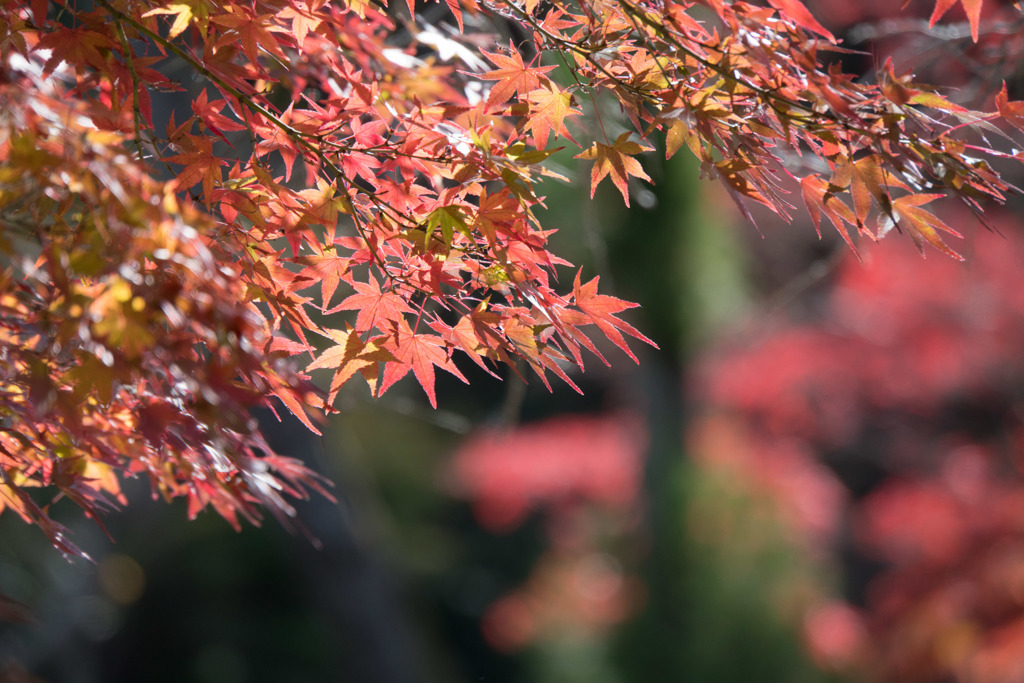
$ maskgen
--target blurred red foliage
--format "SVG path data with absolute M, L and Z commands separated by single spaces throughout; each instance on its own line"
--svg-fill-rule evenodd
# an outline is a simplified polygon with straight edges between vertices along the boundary
M 776 322 L 712 353 L 701 363 L 694 396 L 704 406 L 690 433 L 690 451 L 705 468 L 726 468 L 739 482 L 774 500 L 797 539 L 850 572 L 848 584 L 866 583 L 861 595 L 850 595 L 856 606 L 828 600 L 809 610 L 804 621 L 809 652 L 825 666 L 843 666 L 856 660 L 872 680 L 995 683 L 1024 680 L 1024 377 L 1024 290 L 1020 286 L 1024 249 L 1019 241 L 979 230 L 966 266 L 936 259 L 925 260 L 904 245 L 888 242 L 872 246 L 863 265 L 849 258 L 837 274 L 826 308 L 809 323 Z M 840 550 L 878 565 L 869 576 L 838 558 Z M 996 226 L 1009 235 L 1018 229 L 1008 218 Z
M 454 456 L 454 472 L 459 490 L 473 501 L 475 516 L 482 526 L 493 531 L 508 530 L 520 525 L 533 507 L 560 507 L 582 500 L 621 509 L 635 501 L 639 490 L 647 438 L 642 422 L 634 415 L 610 414 L 597 416 L 569 415 L 511 429 L 486 429 L 469 438 Z
M 491 604 L 483 616 L 481 626 L 485 637 L 492 646 L 501 651 L 516 651 L 541 638 L 551 638 L 568 632 L 577 637 L 595 636 L 628 617 L 643 598 L 644 590 L 639 579 L 625 575 L 620 564 L 610 555 L 588 549 L 579 551 L 549 551 L 539 559 L 527 583 Z
M 453 474 L 459 493 L 472 501 L 474 513 L 481 526 L 495 532 L 506 532 L 520 525 L 534 508 L 547 513 L 550 546 L 534 565 L 530 576 L 522 586 L 493 602 L 483 614 L 481 625 L 485 637 L 496 650 L 516 651 L 539 639 L 570 633 L 577 637 L 593 637 L 626 618 L 643 599 L 643 588 L 638 579 L 626 575 L 618 561 L 602 550 L 602 541 L 630 524 L 628 512 L 638 501 L 648 438 L 643 420 L 627 412 L 595 415 L 566 415 L 510 429 L 486 429 L 467 439 L 453 458 Z

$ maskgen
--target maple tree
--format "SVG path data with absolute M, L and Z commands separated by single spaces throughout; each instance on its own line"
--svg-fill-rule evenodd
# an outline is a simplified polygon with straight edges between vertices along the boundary
M 722 0 L 695 2 L 446 0 L 447 7 L 390 7 L 364 0 L 73 1 L 0 3 L 0 221 L 2 231 L 0 502 L 43 529 L 62 551 L 77 553 L 40 495 L 72 498 L 90 517 L 122 499 L 118 477 L 146 475 L 161 496 L 188 498 L 190 516 L 209 505 L 237 525 L 238 516 L 257 521 L 263 505 L 285 520 L 292 511 L 285 497 L 324 488 L 310 470 L 269 450 L 249 412 L 256 406 L 286 408 L 314 432 L 345 384 L 359 374 L 378 395 L 411 373 L 434 405 L 436 368 L 465 380 L 454 359 L 467 358 L 487 372 L 522 362 L 547 384 L 549 372 L 575 388 L 565 363 L 583 367 L 585 350 L 607 363 L 588 329 L 590 325 L 635 360 L 625 337 L 654 344 L 617 315 L 635 305 L 597 291 L 598 280 L 576 275 L 570 292 L 560 293 L 555 269 L 567 263 L 548 251 L 540 181 L 560 175 L 544 164 L 582 120 L 583 101 L 592 101 L 597 119 L 577 157 L 591 164 L 591 193 L 608 177 L 628 205 L 630 177 L 649 180 L 637 158 L 663 130 L 667 157 L 686 147 L 700 160 L 703 175 L 721 181 L 747 216 L 751 201 L 788 218 L 787 182 L 795 181 L 817 227 L 824 215 L 848 243 L 882 237 L 894 228 L 957 258 L 947 239 L 958 234 L 925 206 L 939 197 L 957 197 L 981 216 L 985 201 L 1002 201 L 1012 189 L 996 165 L 1022 159 L 997 139 L 1024 128 L 1024 105 L 999 92 L 993 113 L 970 110 L 886 64 L 874 85 L 822 64 L 822 57 L 844 51 L 799 0 L 770 0 L 767 7 Z M 188 92 L 192 107 L 163 116 L 156 102 L 168 92 Z M 611 96 L 625 115 L 609 135 L 596 94 Z M 979 36 L 981 2 L 965 2 L 972 33 Z M 322 393 L 311 381 L 321 369 L 330 372 L 330 389 Z M 510 24 L 519 44 L 496 35 Z M 939 0 L 933 23 L 954 3 Z

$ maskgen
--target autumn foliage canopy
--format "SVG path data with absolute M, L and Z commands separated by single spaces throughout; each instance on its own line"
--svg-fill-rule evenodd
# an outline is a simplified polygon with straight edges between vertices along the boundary
M 685 149 L 698 158 L 704 176 L 721 182 L 742 209 L 757 203 L 786 218 L 804 204 L 816 226 L 831 225 L 854 249 L 858 239 L 879 239 L 894 229 L 957 259 L 954 230 L 930 210 L 934 200 L 953 197 L 979 214 L 1013 190 L 997 169 L 1024 158 L 1007 140 L 1024 130 L 1024 104 L 998 91 L 988 112 L 971 111 L 886 63 L 871 84 L 831 66 L 845 51 L 799 0 L 769 0 L 766 7 L 744 2 L 446 0 L 446 5 L 387 6 L 375 0 L 69 0 L 0 3 L 0 503 L 43 529 L 64 552 L 78 552 L 47 512 L 50 500 L 69 497 L 90 516 L 123 500 L 118 478 L 145 475 L 162 497 L 186 497 L 192 516 L 209 505 L 230 521 L 258 519 L 261 506 L 287 519 L 288 498 L 321 485 L 300 463 L 274 454 L 260 436 L 250 410 L 259 406 L 292 413 L 314 431 L 344 385 L 358 375 L 377 396 L 411 373 L 434 405 L 436 369 L 464 378 L 457 365 L 468 360 L 492 375 L 503 365 L 572 383 L 566 363 L 582 367 L 587 353 L 604 362 L 595 334 L 634 358 L 626 337 L 653 343 L 618 315 L 635 305 L 599 292 L 597 278 L 557 269 L 568 264 L 546 249 L 550 229 L 539 222 L 545 182 L 561 178 L 546 162 L 557 149 L 570 145 L 590 171 L 591 193 L 608 178 L 629 205 L 631 183 L 649 179 L 638 158 L 663 138 L 667 157 Z M 982 2 L 963 0 L 975 40 Z M 192 106 L 168 110 L 174 92 L 187 93 Z M 932 23 L 955 3 L 938 0 Z M 607 101 L 624 115 L 609 121 Z

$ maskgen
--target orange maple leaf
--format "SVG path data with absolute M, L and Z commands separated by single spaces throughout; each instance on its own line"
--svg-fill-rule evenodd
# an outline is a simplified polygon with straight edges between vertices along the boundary
M 822 213 L 826 216 L 833 225 L 850 248 L 859 259 L 860 257 L 847 229 L 845 224 L 858 225 L 857 215 L 840 199 L 836 195 L 829 184 L 816 175 L 811 174 L 801 179 L 801 189 L 803 198 L 819 237 L 821 233 L 820 226 Z
M 317 369 L 335 368 L 336 372 L 332 378 L 328 403 L 333 404 L 340 389 L 356 372 L 361 372 L 372 390 L 376 390 L 378 363 L 397 360 L 392 354 L 377 343 L 381 338 L 371 339 L 365 342 L 349 327 L 347 331 L 327 330 L 328 335 L 336 344 L 324 351 L 306 368 L 307 372 Z
M 995 101 L 999 115 L 1008 123 L 1024 133 L 1024 101 L 1009 101 L 1008 94 L 1006 85 L 1004 81 L 1001 91 L 996 96 Z
M 964 261 L 963 257 L 945 243 L 939 235 L 939 230 L 960 238 L 963 236 L 930 212 L 918 207 L 944 196 L 937 194 L 914 194 L 896 198 L 892 203 L 892 209 L 897 219 L 897 225 L 901 228 L 907 230 L 923 255 L 923 242 L 927 242 L 936 248 L 957 260 Z
M 631 156 L 653 149 L 629 140 L 630 132 L 625 132 L 618 137 L 614 144 L 610 145 L 595 142 L 590 148 L 575 157 L 595 161 L 591 174 L 591 198 L 593 198 L 597 186 L 606 176 L 610 176 L 613 182 L 623 196 L 626 206 L 629 207 L 629 200 L 627 182 L 630 175 L 652 182 L 638 161 Z
M 562 136 L 577 144 L 564 125 L 564 119 L 570 115 L 578 115 L 582 112 L 572 108 L 573 100 L 571 93 L 565 92 L 550 82 L 546 82 L 539 88 L 530 92 L 527 96 L 530 106 L 530 114 L 525 123 L 525 127 L 533 133 L 536 149 L 546 149 L 550 131 Z

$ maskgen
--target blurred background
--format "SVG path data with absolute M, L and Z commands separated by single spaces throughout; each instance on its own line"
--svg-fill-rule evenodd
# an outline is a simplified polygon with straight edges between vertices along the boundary
M 77 541 L 97 562 L 68 564 L 36 530 L 5 514 L 0 521 L 0 681 L 198 683 L 349 681 L 357 682 L 624 683 L 635 681 L 786 682 L 866 681 L 1002 683 L 1024 680 L 1024 250 L 1020 200 L 988 215 L 989 228 L 951 202 L 942 218 L 965 234 L 962 265 L 936 252 L 922 257 L 905 235 L 859 246 L 860 260 L 824 227 L 820 240 L 805 217 L 789 225 L 757 212 L 752 227 L 691 160 L 652 152 L 644 161 L 655 185 L 632 184 L 633 210 L 608 185 L 591 201 L 570 149 L 552 158 L 574 182 L 548 186 L 546 226 L 558 229 L 551 250 L 601 279 L 606 292 L 643 304 L 626 317 L 661 347 L 637 349 L 639 366 L 613 348 L 573 378 L 585 392 L 506 377 L 502 383 L 462 363 L 471 386 L 439 378 L 437 412 L 408 380 L 377 401 L 353 383 L 321 439 L 296 423 L 263 416 L 269 442 L 281 453 L 301 458 L 335 483 L 336 504 L 321 498 L 299 505 L 304 531 L 288 532 L 272 522 L 237 533 L 212 513 L 188 523 L 183 505 L 152 501 L 145 482 L 128 482 L 129 508 L 105 519 L 114 543 L 95 524 L 71 522 Z M 840 55 L 847 70 L 865 73 L 890 54 L 900 71 L 959 86 L 960 103 L 986 109 L 1003 79 L 1013 100 L 1024 99 L 1021 22 L 1008 3 L 986 0 L 982 38 L 974 45 L 959 5 L 946 16 L 953 28 L 927 30 L 932 3 L 807 2 L 829 28 L 863 53 Z

